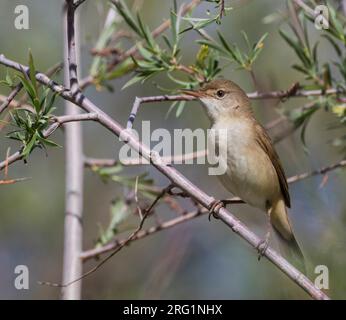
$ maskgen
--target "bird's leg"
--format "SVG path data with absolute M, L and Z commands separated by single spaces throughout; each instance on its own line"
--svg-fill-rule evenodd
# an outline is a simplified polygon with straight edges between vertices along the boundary
M 233 202 L 232 199 L 226 199 L 222 200 L 214 200 L 209 207 L 209 214 L 208 219 L 210 222 L 212 214 L 215 219 L 219 219 L 219 217 L 217 215 L 218 210 L 222 207 L 224 207 L 228 204 L 230 204 Z
M 271 224 L 270 217 L 271 213 L 271 209 L 272 208 L 268 209 L 267 224 L 267 231 L 265 235 L 265 238 L 261 240 L 257 247 L 258 253 L 259 253 L 258 258 L 258 260 L 260 260 L 262 256 L 263 256 L 269 245 L 270 238 L 271 234 Z

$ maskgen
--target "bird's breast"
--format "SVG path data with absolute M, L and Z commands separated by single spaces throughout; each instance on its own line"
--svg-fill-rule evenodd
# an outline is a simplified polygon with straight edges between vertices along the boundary
M 218 123 L 213 126 L 214 134 L 209 135 L 209 141 L 208 148 L 213 148 L 217 150 L 218 161 L 222 162 L 222 165 L 226 167 L 226 172 L 218 177 L 222 183 L 233 195 L 238 196 L 251 205 L 265 210 L 267 200 L 277 193 L 278 187 L 278 179 L 270 159 L 257 143 L 251 127 L 247 122 L 237 121 L 229 121 L 226 123 Z

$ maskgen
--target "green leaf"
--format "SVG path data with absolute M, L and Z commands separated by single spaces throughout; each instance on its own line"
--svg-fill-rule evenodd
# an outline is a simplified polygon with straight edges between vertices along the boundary
M 98 238 L 96 246 L 101 246 L 106 244 L 112 240 L 114 236 L 118 233 L 118 227 L 129 217 L 131 213 L 129 209 L 130 209 L 123 199 L 116 199 L 112 204 L 110 210 L 110 222 L 106 230 L 103 230 L 102 226 L 100 226 L 100 231 L 99 238 Z
M 113 203 L 111 209 L 111 221 L 109 227 L 110 229 L 114 230 L 116 227 L 127 219 L 130 213 L 128 209 L 128 207 L 123 200 L 124 199 L 119 199 Z
M 36 71 L 34 63 L 34 60 L 32 54 L 31 49 L 29 49 L 29 74 L 33 89 L 34 89 L 35 96 L 37 97 L 38 94 L 37 89 L 36 75 Z
M 339 46 L 329 34 L 322 34 L 322 37 L 326 38 L 333 47 L 338 56 L 340 57 L 342 56 L 342 52 Z
M 307 48 L 304 49 L 301 44 L 295 41 L 282 30 L 278 30 L 280 34 L 283 38 L 294 50 L 304 65 L 305 67 L 310 68 L 311 66 L 311 62 L 308 57 L 307 59 L 307 54 L 306 52 Z
M 97 169 L 97 173 L 103 176 L 111 176 L 115 174 L 120 174 L 118 173 L 122 172 L 123 168 L 121 164 L 117 164 L 117 165 L 111 167 L 99 168 Z
M 201 46 L 196 56 L 196 63 L 200 68 L 204 68 L 205 64 L 205 60 L 206 60 L 209 54 L 209 46 L 207 45 L 201 45 Z
M 26 144 L 22 152 L 22 154 L 23 158 L 26 159 L 27 157 L 32 151 L 35 146 L 37 140 L 39 135 L 37 131 L 35 131 L 35 132 L 29 141 L 27 145 Z
M 13 86 L 13 82 L 11 77 L 10 76 L 8 72 L 7 71 L 5 80 L 7 85 L 11 87 Z
M 249 39 L 245 31 L 243 30 L 242 29 L 241 33 L 247 45 L 249 50 L 251 49 L 251 48 L 250 44 Z
M 41 142 L 47 145 L 47 146 L 54 147 L 60 147 L 62 146 L 49 139 L 43 138 L 39 138 L 40 142 Z
M 185 107 L 186 103 L 186 101 L 180 101 L 177 107 L 176 114 L 177 119 L 182 113 Z
M 35 91 L 33 87 L 31 82 L 27 80 L 24 76 L 18 76 L 19 79 L 23 86 L 25 90 L 28 94 L 32 101 L 33 103 L 36 97 L 35 92 Z
M 182 19 L 187 21 L 190 22 L 191 26 L 179 32 L 181 33 L 178 34 L 182 34 L 192 29 L 195 30 L 203 29 L 204 28 L 212 23 L 217 21 L 217 17 L 211 18 L 196 18 L 186 17 L 182 17 Z
M 202 45 L 206 45 L 211 48 L 219 52 L 225 54 L 223 55 L 227 55 L 227 51 L 222 47 L 220 46 L 216 43 L 211 42 L 206 40 L 197 40 L 197 43 Z
M 116 29 L 116 23 L 114 22 L 108 26 L 104 28 L 95 46 L 96 50 L 101 50 L 105 48 L 105 47 L 109 42 Z M 95 76 L 99 74 L 102 62 L 104 61 L 104 58 L 99 56 L 95 56 L 92 62 L 90 69 L 90 74 L 95 77 Z
M 149 29 L 146 25 L 145 27 L 140 17 L 139 13 L 137 13 L 137 18 L 139 27 L 141 31 L 142 36 L 143 36 L 147 43 L 150 48 L 155 49 L 156 45 L 154 38 L 153 38 Z
M 106 74 L 105 78 L 106 80 L 110 80 L 118 78 L 123 76 L 126 74 L 127 74 L 136 68 L 136 64 L 129 58 L 119 65 L 118 65 L 116 69 Z
M 140 28 L 138 27 L 136 22 L 132 15 L 131 11 L 129 9 L 126 4 L 123 0 L 119 0 L 119 1 L 113 3 L 120 14 L 131 29 L 137 33 L 140 37 L 141 37 L 145 36 L 143 35 Z
M 179 28 L 178 24 L 177 23 L 177 17 L 176 15 L 172 10 L 170 14 L 171 27 L 172 37 L 173 45 L 176 46 L 178 42 Z
M 170 106 L 165 116 L 165 119 L 168 119 L 169 116 L 172 111 L 178 103 L 178 101 L 174 101 Z
M 134 76 L 134 77 L 130 79 L 130 80 L 125 83 L 126 84 L 122 87 L 122 91 L 123 90 L 135 84 L 136 83 L 137 83 L 144 80 L 146 78 L 142 76 Z

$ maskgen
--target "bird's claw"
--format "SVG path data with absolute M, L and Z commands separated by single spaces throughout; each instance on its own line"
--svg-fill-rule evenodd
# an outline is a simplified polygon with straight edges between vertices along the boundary
M 269 245 L 269 239 L 267 238 L 262 240 L 261 240 L 257 246 L 256 248 L 258 252 L 258 261 L 263 257 Z
M 219 209 L 226 206 L 227 202 L 227 200 L 214 200 L 210 206 L 209 210 L 209 214 L 208 219 L 210 221 L 212 215 L 215 219 L 219 219 L 217 213 Z

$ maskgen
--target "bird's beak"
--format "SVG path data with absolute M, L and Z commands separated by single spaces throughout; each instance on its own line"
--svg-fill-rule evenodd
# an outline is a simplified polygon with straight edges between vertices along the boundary
M 201 91 L 195 90 L 189 90 L 185 89 L 180 91 L 184 94 L 198 98 L 200 98 L 204 96 L 204 95 Z

